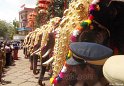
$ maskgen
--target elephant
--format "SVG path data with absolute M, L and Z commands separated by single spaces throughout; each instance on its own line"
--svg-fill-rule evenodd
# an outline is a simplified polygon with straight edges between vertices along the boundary
M 32 70 L 33 68 L 33 72 L 35 75 L 39 73 L 39 70 L 37 70 L 37 63 L 39 57 L 41 65 L 40 68 L 40 74 L 39 81 L 38 81 L 40 85 L 44 85 L 42 83 L 44 75 L 46 70 L 46 66 L 47 64 L 43 62 L 45 62 L 50 58 L 51 58 L 52 55 L 55 42 L 55 31 L 54 31 L 59 23 L 61 19 L 62 18 L 56 17 L 52 19 L 51 19 L 49 23 L 48 22 L 48 26 L 46 25 L 42 26 L 42 29 L 38 31 L 40 32 L 36 34 L 39 34 L 37 35 L 36 36 L 35 41 L 33 49 L 33 52 L 30 57 L 31 67 Z M 47 28 L 44 28 L 45 27 Z M 43 29 L 45 30 L 42 30 Z
M 55 40 L 55 44 L 53 52 L 54 51 L 55 51 L 52 58 L 51 58 L 47 61 L 42 64 L 44 65 L 48 65 L 49 63 L 49 62 L 53 61 L 53 58 L 55 58 L 54 63 L 55 63 L 58 61 L 56 60 L 57 54 L 60 60 L 63 59 L 61 63 L 60 61 L 61 66 L 60 67 L 61 67 L 65 58 L 60 58 L 63 57 L 63 55 L 60 56 L 62 57 L 59 57 L 60 54 L 56 52 L 60 52 L 58 51 L 58 47 L 60 51 L 62 46 L 64 44 L 65 49 L 64 47 L 65 54 L 64 52 L 63 54 L 65 55 L 66 52 L 67 54 L 68 46 L 69 41 L 68 41 L 70 34 L 73 29 L 74 27 L 75 29 L 75 25 L 82 21 L 82 19 L 84 19 L 88 16 L 85 14 L 89 14 L 86 12 L 89 10 L 85 9 L 82 9 L 82 7 L 85 7 L 83 6 L 85 3 L 85 6 L 87 9 L 89 5 L 89 1 L 77 0 L 78 1 L 73 1 L 74 4 L 71 4 L 69 7 L 69 9 L 65 10 L 64 15 L 62 18 L 62 21 L 60 22 L 57 20 L 53 21 L 56 22 L 54 23 L 50 20 L 51 21 L 47 23 L 49 24 L 50 22 L 53 23 L 51 27 L 51 25 L 44 24 L 46 25 L 41 26 L 40 30 L 41 29 L 42 29 L 48 32 L 51 32 L 48 30 L 53 28 L 56 35 Z M 41 45 L 40 43 L 40 48 L 35 51 L 37 52 L 41 51 L 42 56 L 43 55 L 40 59 L 44 60 L 41 58 L 45 55 L 42 54 L 42 50 L 45 45 L 43 45 L 47 42 L 46 41 L 42 36 Z M 35 65 L 36 67 L 37 58 L 33 57 L 30 58 L 34 58 Z M 36 74 L 38 73 L 37 70 L 36 71 L 32 71 Z M 60 44 L 62 44 L 61 46 L 58 46 L 58 43 L 61 42 Z M 74 22 L 68 22 L 69 20 L 72 21 L 76 21 Z M 35 70 L 37 68 L 35 67 L 33 68 L 31 68 Z M 59 32 L 61 35 L 61 37 L 59 37 Z M 57 21 L 58 22 L 57 24 L 59 25 L 56 25 L 56 24 Z M 58 71 L 61 69 L 59 67 Z M 45 32 L 40 31 L 43 33 Z M 71 14 L 75 13 L 74 14 L 74 15 Z M 48 35 L 48 34 L 49 33 L 45 34 Z M 34 51 L 33 51 L 34 53 L 36 52 Z M 33 63 L 34 62 L 30 63 L 33 64 Z M 54 67 L 53 70 L 55 70 Z M 43 81 L 41 80 L 40 80 L 41 82 Z M 74 5 L 77 4 L 76 6 Z M 81 14 L 83 13 L 84 15 Z M 59 65 L 54 65 L 57 66 Z M 55 74 L 54 72 L 53 75 Z M 49 38 L 48 36 L 47 38 Z M 84 2 L 81 2 L 82 1 Z
M 37 73 L 36 70 L 37 67 L 32 67 L 35 65 L 37 66 L 37 60 L 39 58 L 39 55 L 35 54 L 32 55 L 30 55 L 30 64 L 31 62 L 30 68 L 31 70 L 35 70 L 35 71 L 33 71 L 34 74 L 38 74 L 38 71 Z M 38 39 L 36 38 L 38 42 L 34 45 L 33 49 L 32 53 L 33 52 L 40 48 L 40 44 L 42 39 L 42 34 L 41 33 L 37 33 L 38 35 L 37 34 Z M 33 64 L 33 60 L 34 62 L 35 64 Z M 36 59 L 34 58 L 38 58 Z
M 101 28 L 101 26 L 107 28 L 108 33 L 109 31 L 109 37 L 110 35 L 109 39 L 106 40 L 108 41 L 107 44 L 108 42 L 107 46 L 105 41 L 105 46 L 109 47 L 114 50 L 114 47 L 116 47 L 118 48 L 118 50 L 119 53 L 116 54 L 123 54 L 123 49 L 124 51 L 123 44 L 123 38 L 121 37 L 123 32 L 122 27 L 123 29 L 124 25 L 122 24 L 124 20 L 124 17 L 122 16 L 124 13 L 122 10 L 123 10 L 124 6 L 124 2 L 121 0 L 120 1 L 116 0 L 112 0 L 110 1 L 100 2 L 99 4 L 101 8 L 100 8 L 101 10 L 97 12 L 96 10 L 93 14 L 94 15 L 94 19 L 93 22 L 96 22 Z M 104 63 L 100 66 L 96 66 L 96 64 L 94 68 L 94 64 L 90 63 L 86 61 L 86 64 L 81 69 L 80 65 L 71 65 L 65 64 L 67 65 L 67 72 L 65 74 L 65 79 L 64 77 L 61 81 L 61 78 L 57 77 L 56 80 L 59 79 L 60 81 L 59 83 L 54 86 L 63 86 L 63 84 L 65 84 L 64 86 L 69 86 L 70 83 L 71 85 L 72 86 L 76 86 L 76 84 L 78 81 L 80 85 L 77 85 L 80 86 L 91 86 L 96 85 L 92 83 L 92 82 L 96 83 L 97 82 L 101 82 L 98 84 L 102 84 L 97 86 L 107 86 L 109 85 L 107 81 L 103 75 L 102 72 L 102 68 Z M 80 79 L 79 81 L 77 77 L 83 75 L 83 72 L 85 75 L 85 70 L 87 69 L 86 73 L 87 72 L 89 74 L 93 74 L 96 80 L 92 80 L 91 79 L 91 83 L 90 80 L 86 81 L 82 79 L 81 82 L 85 82 L 82 84 L 82 83 L 80 84 Z M 68 80 L 68 77 L 71 77 L 71 73 L 73 75 L 72 79 Z M 82 41 L 86 41 L 84 39 L 86 38 L 82 38 Z M 108 57 L 104 62 L 110 57 L 108 55 Z M 69 61 L 67 59 L 66 63 Z M 92 38 L 92 37 L 93 36 L 89 37 Z M 107 75 L 106 78 L 108 78 Z M 55 81 L 54 81 L 55 83 L 57 82 Z M 99 35 L 99 37 L 98 40 L 100 37 Z M 115 50 L 114 53 L 115 55 Z M 62 71 L 64 68 L 63 66 L 63 68 Z M 79 71 L 74 71 L 77 70 Z M 61 73 L 60 75 L 62 76 Z M 87 38 L 89 38 L 88 36 Z M 90 42 L 92 42 L 91 40 Z M 113 55 L 112 53 L 111 55 Z M 84 58 L 86 57 L 82 57 Z M 82 59 L 84 60 L 86 59 Z M 96 37 L 97 39 L 97 36 Z M 94 37 L 93 38 L 94 40 Z M 113 45 L 114 43 L 114 46 Z M 80 71 L 81 70 L 83 71 Z M 96 72 L 98 73 L 95 73 Z
M 56 84 L 53 85 L 58 86 L 70 86 L 68 85 L 73 86 L 95 86 L 96 84 L 100 84 L 97 86 L 106 86 L 108 83 L 106 79 L 104 77 L 102 73 L 102 67 L 104 63 L 106 60 L 106 58 L 104 62 L 100 63 L 99 61 L 98 64 L 94 64 L 94 62 L 89 62 L 81 61 L 81 59 L 76 59 L 76 61 L 80 61 L 83 63 L 81 64 L 74 64 L 74 61 L 68 61 L 72 58 L 76 56 L 73 55 L 73 53 L 76 53 L 76 50 L 75 52 L 71 51 L 72 52 L 72 56 L 70 59 L 66 60 L 67 70 L 64 74 L 65 77 Z M 92 25 L 94 26 L 94 29 L 92 30 L 87 29 L 83 31 L 82 32 L 78 38 L 78 42 L 76 43 L 80 42 L 95 43 L 108 47 L 109 43 L 110 34 L 108 30 L 106 29 L 108 28 L 102 27 L 100 26 L 98 22 L 93 21 Z M 88 55 L 92 53 L 93 51 L 98 51 L 97 50 L 97 49 L 95 50 L 95 48 L 88 54 L 86 55 Z M 113 53 L 111 49 L 110 50 L 109 48 L 110 52 L 110 57 Z M 74 48 L 79 48 L 82 46 L 78 47 L 78 46 Z M 80 48 L 83 50 L 85 50 L 85 48 Z M 86 57 L 87 59 L 87 56 L 82 58 L 84 58 L 84 61 Z M 91 49 L 87 49 L 86 47 L 86 51 Z M 63 67 L 61 71 L 63 70 L 64 66 Z M 84 44 L 81 45 L 85 46 Z M 98 52 L 96 55 L 99 54 Z M 76 44 L 75 41 L 74 43 Z M 102 50 L 104 49 L 99 49 Z M 84 51 L 80 52 L 81 53 Z M 109 57 L 108 55 L 107 58 Z M 89 44 L 88 46 L 90 46 Z M 91 47 L 92 49 L 92 46 Z M 78 49 L 77 50 L 78 52 Z
M 41 49 L 41 53 L 39 54 L 42 54 L 40 58 L 41 60 L 41 58 L 43 59 L 39 62 L 41 63 L 40 70 L 40 75 L 38 83 L 41 85 L 44 85 L 42 83 L 46 69 L 46 66 L 42 65 L 42 63 L 46 61 L 50 58 L 51 58 L 51 56 L 53 49 L 55 41 L 54 34 L 55 33 L 49 33 L 49 38 L 48 36 L 49 39 L 46 46 L 45 46 Z M 40 55 L 34 54 L 33 54 L 32 58 L 33 56 L 33 72 L 35 75 L 39 73 L 39 70 L 37 70 L 37 66 L 38 56 Z M 42 36 L 42 35 L 41 34 L 41 36 Z M 37 44 L 37 46 L 38 46 L 38 45 Z M 35 45 L 35 47 L 36 47 L 36 46 Z
M 45 24 L 39 28 L 38 28 L 31 32 L 26 36 L 23 44 L 24 52 L 25 56 L 28 57 L 29 57 L 30 63 L 30 70 L 33 70 L 33 74 L 37 75 L 38 74 L 40 73 L 40 76 L 38 81 L 40 85 L 44 85 L 42 83 L 43 79 L 46 69 L 45 63 L 43 67 L 42 63 L 49 59 L 52 55 L 52 53 L 55 41 L 55 36 L 54 38 L 55 33 L 54 33 L 56 28 L 61 20 L 61 18 L 59 17 L 55 17 L 51 19 L 49 19 L 51 20 L 46 23 L 48 24 Z M 37 62 L 39 58 L 40 60 L 40 70 L 37 69 Z
M 25 38 L 23 44 L 23 53 L 25 56 L 25 58 L 28 58 L 27 54 L 28 44 L 28 43 L 31 33 L 29 33 Z
M 56 77 L 60 71 L 63 65 L 65 60 L 66 60 L 66 54 L 68 53 L 69 47 L 68 47 L 70 43 L 70 37 L 72 32 L 76 27 L 76 25 L 79 25 L 83 20 L 87 18 L 88 14 L 88 9 L 87 9 L 89 6 L 89 2 L 90 4 L 91 0 L 72 0 L 70 4 L 69 2 L 69 6 L 68 9 L 67 9 L 64 11 L 62 19 L 59 25 L 56 29 L 56 35 L 55 42 L 54 51 L 53 58 L 52 58 L 47 61 L 48 63 L 54 59 L 52 66 L 53 70 L 53 72 L 52 77 Z

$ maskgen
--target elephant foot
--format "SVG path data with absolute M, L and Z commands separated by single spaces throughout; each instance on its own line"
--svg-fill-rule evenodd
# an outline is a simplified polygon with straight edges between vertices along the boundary
M 39 74 L 40 71 L 37 69 L 33 69 L 33 74 L 35 75 Z
M 33 70 L 33 66 L 30 66 L 30 70 Z
M 40 86 L 45 86 L 45 83 L 42 83 L 42 80 L 39 80 L 38 82 Z

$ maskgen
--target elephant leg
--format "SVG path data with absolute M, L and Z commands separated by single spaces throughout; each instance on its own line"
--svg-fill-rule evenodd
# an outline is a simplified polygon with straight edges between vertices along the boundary
M 42 63 L 49 59 L 49 56 L 45 57 L 47 58 L 42 58 L 41 66 L 40 70 L 41 72 L 40 73 L 39 82 L 38 80 L 39 85 L 43 86 L 46 85 L 42 83 L 44 76 L 44 75 L 46 71 L 46 66 L 43 66 Z
M 46 69 L 46 67 L 45 66 L 41 66 L 40 72 L 41 71 L 38 83 L 40 84 L 38 85 L 44 86 L 44 84 L 42 83 Z
M 33 57 L 33 74 L 37 75 L 38 73 L 39 75 L 39 70 L 37 68 L 38 57 L 39 56 L 34 54 Z
M 26 46 L 24 53 L 25 51 L 25 59 L 29 58 L 28 57 L 27 53 L 28 53 L 27 47 Z
M 29 61 L 30 59 L 30 70 L 33 70 L 33 56 L 30 56 Z

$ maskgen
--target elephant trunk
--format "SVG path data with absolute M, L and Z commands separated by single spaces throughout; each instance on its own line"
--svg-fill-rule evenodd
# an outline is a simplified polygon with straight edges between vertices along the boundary
M 37 54 L 42 51 L 39 49 L 38 49 L 32 53 L 31 52 L 31 56 L 35 54 Z
M 33 60 L 33 74 L 35 75 L 39 74 L 39 70 L 37 68 L 38 56 L 39 55 L 34 55 Z

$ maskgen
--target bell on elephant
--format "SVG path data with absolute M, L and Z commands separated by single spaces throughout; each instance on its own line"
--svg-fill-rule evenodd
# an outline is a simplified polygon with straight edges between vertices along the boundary
M 103 68 L 103 74 L 108 81 L 109 81 L 109 85 L 116 86 L 124 86 L 124 73 L 123 75 L 124 71 L 124 66 L 121 66 L 124 64 L 123 60 L 124 62 L 124 55 L 114 55 L 116 56 L 112 56 L 108 59 L 107 60 L 104 65 Z

